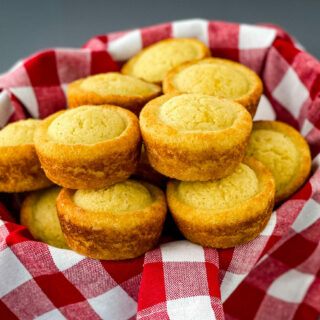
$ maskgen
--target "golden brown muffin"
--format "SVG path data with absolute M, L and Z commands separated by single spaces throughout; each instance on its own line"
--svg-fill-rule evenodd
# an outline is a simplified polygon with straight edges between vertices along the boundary
M 198 59 L 200 59 L 211 56 L 210 50 L 201 42 L 195 39 L 187 39 L 178 38 L 176 39 L 168 39 L 160 41 L 142 50 L 128 61 L 122 68 L 121 72 L 125 74 L 137 77 L 147 81 L 160 84 L 166 74 L 169 70 L 183 62 Z
M 276 121 L 257 121 L 253 123 L 253 131 L 248 143 L 247 155 L 255 158 L 262 162 L 265 166 L 269 168 L 275 179 L 276 185 L 276 189 L 275 202 L 279 203 L 288 198 L 294 193 L 303 185 L 309 174 L 311 169 L 311 157 L 309 147 L 304 138 L 292 127 L 284 123 Z
M 127 110 L 119 107 L 108 105 L 101 106 L 85 106 L 65 111 L 60 111 L 46 118 L 36 131 L 35 136 L 35 146 L 42 166 L 48 178 L 59 185 L 73 189 L 81 189 L 102 188 L 127 179 L 136 169 L 140 151 L 140 144 L 141 140 L 138 119 L 134 114 Z
M 46 177 L 40 165 L 34 146 L 33 139 L 35 128 L 40 125 L 41 120 L 30 119 L 26 120 L 22 120 L 9 124 L 0 131 L 0 192 L 22 192 L 40 189 L 50 186 L 52 184 Z
M 59 248 L 68 248 L 62 232 L 56 209 L 56 200 L 61 188 L 55 186 L 50 188 L 31 193 L 25 199 L 22 205 L 20 213 L 20 220 L 21 224 L 27 227 L 34 238 L 35 239 Z
M 274 205 L 275 183 L 272 175 L 268 169 L 260 162 L 247 156 L 231 175 L 219 180 L 204 182 L 184 182 L 173 180 L 169 181 L 167 188 L 167 199 L 169 208 L 178 227 L 185 237 L 189 240 L 205 247 L 224 248 L 239 246 L 252 240 L 258 236 L 265 227 L 269 220 Z
M 142 144 L 142 146 L 139 160 L 137 168 L 133 175 L 133 177 L 135 177 L 139 179 L 139 180 L 143 180 L 151 183 L 163 188 L 166 186 L 168 178 L 153 169 L 148 159 L 144 144 Z
M 77 190 L 63 189 L 57 200 L 57 207 L 62 229 L 68 244 L 74 251 L 92 258 L 107 260 L 120 260 L 138 257 L 154 247 L 158 242 L 163 226 L 167 209 L 164 193 L 158 188 L 148 183 L 131 180 L 127 180 L 110 187 L 97 190 Z
M 204 181 L 221 178 L 230 174 L 243 159 L 252 127 L 252 120 L 250 115 L 243 106 L 230 100 L 210 96 L 195 94 L 184 94 L 179 96 L 164 95 L 149 102 L 143 109 L 140 115 L 140 126 L 149 161 L 152 167 L 163 175 L 185 181 Z
M 243 65 L 229 60 L 218 58 L 208 58 L 200 60 L 192 61 L 181 64 L 168 72 L 165 77 L 163 83 L 163 89 L 164 93 L 194 93 L 218 96 L 230 99 L 243 105 L 250 113 L 252 117 L 254 116 L 263 90 L 263 86 L 262 82 L 256 73 Z
M 139 115 L 141 109 L 145 104 L 145 103 L 161 94 L 161 88 L 157 85 L 149 83 L 131 76 L 122 75 L 121 73 L 112 72 L 100 74 L 77 80 L 69 84 L 67 90 L 69 108 L 73 108 L 85 105 L 92 105 L 113 104 L 128 109 L 138 115 Z

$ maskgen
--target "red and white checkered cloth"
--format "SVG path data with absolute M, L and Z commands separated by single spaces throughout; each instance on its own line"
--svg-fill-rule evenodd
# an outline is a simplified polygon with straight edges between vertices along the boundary
M 254 26 L 196 19 L 176 22 L 101 36 L 93 38 L 81 49 L 56 49 L 40 52 L 20 62 L 6 74 L 0 76 L 0 125 L 30 116 L 42 118 L 66 106 L 65 87 L 70 81 L 96 73 L 118 70 L 118 64 L 134 55 L 145 46 L 169 37 L 196 37 L 210 47 L 213 55 L 238 61 L 254 69 L 263 79 L 265 91 L 256 117 L 261 119 L 277 119 L 293 125 L 305 136 L 311 148 L 313 159 L 313 169 L 311 177 L 303 188 L 274 212 L 267 227 L 257 239 L 238 248 L 225 250 L 206 249 L 184 240 L 169 241 L 142 257 L 130 261 L 112 262 L 95 260 L 84 257 L 68 250 L 58 249 L 32 240 L 26 228 L 14 223 L 14 214 L 17 210 L 18 196 L 0 195 L 0 260 L 0 319 L 135 319 L 243 319 L 318 319 L 320 308 L 320 168 L 320 65 L 318 61 L 300 49 L 293 39 L 280 29 L 272 26 Z

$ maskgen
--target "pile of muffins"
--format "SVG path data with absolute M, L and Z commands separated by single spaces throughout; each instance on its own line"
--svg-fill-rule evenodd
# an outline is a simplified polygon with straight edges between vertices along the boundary
M 168 39 L 147 47 L 124 64 L 120 73 L 114 72 L 96 75 L 70 83 L 68 87 L 68 109 L 54 114 L 43 120 L 28 119 L 9 124 L 0 133 L 0 192 L 31 192 L 25 199 L 21 209 L 21 223 L 27 226 L 34 238 L 60 248 L 69 248 L 81 254 L 94 258 L 110 260 L 128 259 L 139 256 L 156 246 L 161 235 L 168 208 L 178 228 L 187 239 L 206 247 L 227 248 L 241 245 L 257 237 L 268 223 L 274 206 L 288 198 L 302 186 L 310 173 L 311 161 L 309 148 L 303 137 L 289 125 L 275 121 L 253 121 L 263 88 L 260 78 L 250 69 L 238 63 L 210 56 L 210 50 L 196 39 Z

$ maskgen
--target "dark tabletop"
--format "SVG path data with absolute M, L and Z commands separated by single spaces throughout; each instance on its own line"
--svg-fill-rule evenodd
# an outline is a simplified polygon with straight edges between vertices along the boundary
M 115 0 L 111 1 L 95 0 L 54 0 L 50 1 L 38 0 L 19 1 L 15 0 L 0 0 L 0 73 L 6 71 L 17 60 L 43 48 L 56 47 L 80 47 L 92 36 L 109 32 L 139 27 L 174 20 L 192 18 L 201 18 L 226 21 L 251 23 L 268 22 L 277 24 L 299 40 L 311 54 L 320 59 L 320 0 L 267 0 L 263 1 L 237 0 L 226 0 L 222 1 L 214 0 L 201 1 L 197 0 L 183 0 L 179 1 L 169 0 L 133 0 L 129 1 Z

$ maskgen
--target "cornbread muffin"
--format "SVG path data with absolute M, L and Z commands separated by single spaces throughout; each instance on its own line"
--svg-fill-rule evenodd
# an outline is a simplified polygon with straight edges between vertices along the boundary
M 59 248 L 68 248 L 63 235 L 57 213 L 56 206 L 56 200 L 61 188 L 55 186 L 50 188 L 34 192 L 28 195 L 23 202 L 20 213 L 20 218 L 21 224 L 27 227 L 32 235 L 35 239 Z
M 161 89 L 158 85 L 152 84 L 130 76 L 122 75 L 121 73 L 113 72 L 90 76 L 86 78 L 77 80 L 68 85 L 67 92 L 69 107 L 72 108 L 78 107 L 84 105 L 92 105 L 113 104 L 128 109 L 138 115 L 145 103 L 161 94 Z
M 297 130 L 292 127 L 284 123 L 276 121 L 258 121 L 253 123 L 253 130 L 248 144 L 247 155 L 255 158 L 262 162 L 265 166 L 269 168 L 275 179 L 276 187 L 275 202 L 279 203 L 288 198 L 294 193 L 303 185 L 309 174 L 311 169 L 311 157 L 309 147 L 307 143 Z
M 161 234 L 166 215 L 167 208 L 164 193 L 158 188 L 148 183 L 131 180 L 127 180 L 109 187 L 97 190 L 77 190 L 63 189 L 57 198 L 57 209 L 63 232 L 68 244 L 74 251 L 92 258 L 107 260 L 120 260 L 138 257 L 154 247 L 157 243 Z
M 47 187 L 52 184 L 46 177 L 41 167 L 34 147 L 33 138 L 36 127 L 40 125 L 41 120 L 30 119 L 26 120 L 22 120 L 9 124 L 0 131 L 0 192 L 22 192 L 35 190 Z
M 230 100 L 211 96 L 196 94 L 184 94 L 179 96 L 169 95 L 164 95 L 153 100 L 146 104 L 140 115 L 140 126 L 149 161 L 152 167 L 163 175 L 185 181 L 204 181 L 222 178 L 232 173 L 236 167 L 242 160 L 244 156 L 252 126 L 251 116 L 243 106 Z
M 247 156 L 242 163 L 238 165 L 234 172 L 229 176 L 219 180 L 204 182 L 184 182 L 172 180 L 168 182 L 167 191 L 167 199 L 169 208 L 178 227 L 185 237 L 189 240 L 205 247 L 226 248 L 238 246 L 248 242 L 257 237 L 265 227 L 269 220 L 274 205 L 275 185 L 274 178 L 268 169 L 260 162 Z
M 35 146 L 42 166 L 49 179 L 61 186 L 73 189 L 96 189 L 105 187 L 127 179 L 136 169 L 140 151 L 140 144 L 141 140 L 138 119 L 134 114 L 127 110 L 119 107 L 108 105 L 100 106 L 84 106 L 77 108 L 58 112 L 46 118 L 36 131 L 35 136 Z
M 124 74 L 130 75 L 151 82 L 160 84 L 167 72 L 174 67 L 184 62 L 191 60 L 200 59 L 211 56 L 210 50 L 201 42 L 195 39 L 167 39 L 158 42 L 142 50 L 128 61 L 123 67 L 121 71 Z
M 181 64 L 169 71 L 166 75 L 163 82 L 163 89 L 164 93 L 194 93 L 218 96 L 230 99 L 243 105 L 250 113 L 253 118 L 263 91 L 263 86 L 262 82 L 256 73 L 250 69 L 238 63 L 229 60 L 218 58 L 207 58 L 200 60 L 192 61 Z
M 149 182 L 155 185 L 163 188 L 166 186 L 168 178 L 156 171 L 152 168 L 148 159 L 144 144 L 142 144 L 142 146 L 139 160 L 137 168 L 133 175 L 133 177 Z

